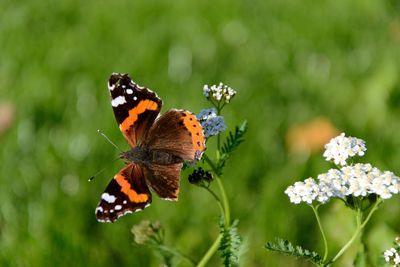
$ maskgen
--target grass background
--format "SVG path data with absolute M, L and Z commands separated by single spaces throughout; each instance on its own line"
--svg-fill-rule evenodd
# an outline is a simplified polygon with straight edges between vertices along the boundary
M 196 112 L 209 105 L 202 96 L 202 85 L 223 81 L 239 92 L 226 111 L 226 122 L 230 128 L 246 119 L 250 122 L 246 141 L 228 163 L 223 179 L 230 199 L 233 217 L 240 220 L 239 229 L 247 245 L 247 252 L 242 260 L 242 266 L 307 266 L 307 264 L 267 252 L 262 248 L 265 242 L 281 235 L 314 250 L 321 250 L 320 238 L 310 208 L 291 205 L 282 191 L 293 182 L 325 171 L 331 166 L 318 154 L 291 155 L 285 142 L 285 135 L 293 126 L 322 116 L 331 121 L 339 130 L 367 141 L 368 153 L 361 161 L 400 173 L 400 106 L 400 1 L 355 1 L 339 0 L 317 1 L 245 1 L 76 1 L 4 1 L 0 2 L 0 101 L 14 104 L 16 112 L 12 125 L 0 138 L 0 266 L 158 266 L 159 261 L 148 249 L 134 245 L 130 227 L 143 219 L 159 220 L 167 230 L 167 241 L 198 260 L 217 236 L 218 207 L 206 192 L 189 184 L 186 179 L 188 173 L 183 173 L 180 200 L 177 204 L 155 199 L 151 207 L 140 213 L 122 218 L 116 224 L 102 224 L 95 221 L 94 211 L 100 196 L 109 180 L 124 163 L 115 163 L 91 183 L 86 182 L 89 176 L 112 162 L 118 152 L 95 132 L 100 128 L 121 147 L 128 148 L 114 121 L 106 84 L 111 72 L 128 72 L 136 82 L 156 90 L 165 103 L 163 111 L 173 107 L 189 109 Z M 383 205 L 365 233 L 374 262 L 380 252 L 388 247 L 400 229 L 399 198 L 395 197 Z M 322 219 L 328 226 L 328 237 L 336 249 L 349 238 L 354 223 L 338 203 L 333 202 L 322 209 Z M 340 266 L 350 266 L 354 251 L 345 256 Z M 219 257 L 214 257 L 209 266 L 219 266 Z

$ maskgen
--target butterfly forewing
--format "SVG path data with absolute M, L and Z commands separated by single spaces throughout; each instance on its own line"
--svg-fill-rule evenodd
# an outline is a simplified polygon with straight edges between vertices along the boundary
M 120 217 L 126 214 L 141 210 L 148 206 L 152 200 L 150 192 L 148 187 L 144 180 L 142 167 L 134 163 L 131 163 L 118 172 L 111 181 L 102 195 L 96 211 L 97 220 L 101 222 L 113 222 Z
M 151 149 L 156 150 L 166 151 L 187 161 L 193 161 L 196 159 L 200 159 L 202 154 L 205 149 L 205 140 L 203 130 L 201 125 L 196 118 L 195 115 L 188 111 L 183 110 L 171 109 L 156 120 L 152 127 L 150 128 L 149 133 L 145 141 L 145 145 Z
M 127 74 L 121 74 L 115 73 L 110 76 L 108 86 L 111 97 L 111 103 L 113 108 L 114 114 L 120 129 L 130 145 L 133 147 L 141 144 L 142 140 L 144 140 L 149 129 L 158 115 L 162 106 L 162 101 L 156 94 L 147 88 L 141 87 L 134 83 Z

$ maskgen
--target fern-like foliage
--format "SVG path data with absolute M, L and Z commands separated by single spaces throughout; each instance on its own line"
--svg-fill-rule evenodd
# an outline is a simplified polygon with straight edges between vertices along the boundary
M 220 224 L 220 233 L 222 234 L 222 238 L 220 242 L 218 250 L 220 251 L 222 260 L 225 267 L 234 267 L 238 266 L 239 262 L 240 247 L 242 242 L 242 240 L 238 233 L 237 226 L 239 220 L 235 220 L 229 227 L 225 227 L 222 221 Z
M 244 121 L 240 126 L 236 126 L 234 132 L 230 131 L 229 134 L 226 139 L 221 148 L 221 154 L 219 160 L 217 164 L 217 169 L 218 175 L 221 175 L 226 162 L 232 153 L 244 140 L 244 136 L 247 130 L 247 121 Z
M 266 249 L 274 252 L 278 252 L 278 253 L 303 259 L 308 261 L 318 266 L 324 266 L 322 257 L 317 253 L 313 251 L 309 251 L 308 249 L 305 249 L 300 246 L 295 246 L 290 242 L 288 240 L 284 240 L 280 238 L 276 238 L 275 242 L 268 242 L 265 246 Z

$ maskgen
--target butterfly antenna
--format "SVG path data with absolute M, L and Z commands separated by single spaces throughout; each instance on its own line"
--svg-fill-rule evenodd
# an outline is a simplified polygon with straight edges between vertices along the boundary
M 121 158 L 119 157 L 116 158 L 110 163 L 105 167 L 96 173 L 87 180 L 90 182 L 98 175 L 103 172 L 113 163 L 117 160 Z
M 98 129 L 99 130 L 97 130 L 99 134 L 100 134 L 111 144 L 121 152 L 123 152 L 120 148 L 107 137 L 102 131 Z
M 98 175 L 104 171 L 113 163 L 117 160 L 121 158 L 119 157 L 118 157 L 112 161 L 112 162 L 102 169 L 96 173 L 88 179 L 89 183 L 91 181 Z M 98 128 L 98 133 L 102 135 L 107 141 L 122 153 L 124 152 L 113 142 L 99 129 Z

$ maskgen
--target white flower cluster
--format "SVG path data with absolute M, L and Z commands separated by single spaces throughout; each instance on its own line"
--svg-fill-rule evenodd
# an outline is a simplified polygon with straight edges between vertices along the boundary
M 197 116 L 197 118 L 200 122 L 203 128 L 204 134 L 206 138 L 219 134 L 221 132 L 226 130 L 226 126 L 224 120 L 222 116 L 217 116 L 217 112 L 215 108 L 211 108 L 209 109 L 205 109 L 201 110 Z
M 223 84 L 221 81 L 218 86 L 213 84 L 210 88 L 208 85 L 204 85 L 203 90 L 203 94 L 208 98 L 212 98 L 219 102 L 219 101 L 223 100 L 227 103 L 229 103 L 232 97 L 236 96 L 236 91 L 228 86 Z
M 400 191 L 400 178 L 390 171 L 382 171 L 370 164 L 357 163 L 353 165 L 343 166 L 339 169 L 331 169 L 326 173 L 318 175 L 317 180 L 309 178 L 302 182 L 297 182 L 293 185 L 288 187 L 285 192 L 289 197 L 291 202 L 297 204 L 304 202 L 311 204 L 314 200 L 324 204 L 331 198 L 337 198 L 346 199 L 346 197 L 351 195 L 355 197 L 365 197 L 369 195 L 374 194 L 383 199 L 391 198 L 393 194 L 398 194 Z M 342 149 L 348 151 L 350 147 L 354 147 L 354 142 L 347 143 L 349 147 L 341 146 Z M 355 142 L 362 145 L 363 151 L 365 151 L 365 144 L 357 139 Z M 345 137 L 342 133 L 341 137 Z
M 291 202 L 297 204 L 304 202 L 310 204 L 321 195 L 320 193 L 320 189 L 318 185 L 314 179 L 310 178 L 309 178 L 302 182 L 300 181 L 295 183 L 294 185 L 288 187 L 285 191 L 285 192 L 289 197 Z
M 325 151 L 323 155 L 327 161 L 332 161 L 338 165 L 346 165 L 346 160 L 350 157 L 357 156 L 363 156 L 366 150 L 365 141 L 354 137 L 345 137 L 344 132 L 342 134 L 332 139 L 329 143 L 325 145 Z
M 400 255 L 398 251 L 394 248 L 390 248 L 384 252 L 384 257 L 385 261 L 391 264 L 396 267 L 400 266 Z

